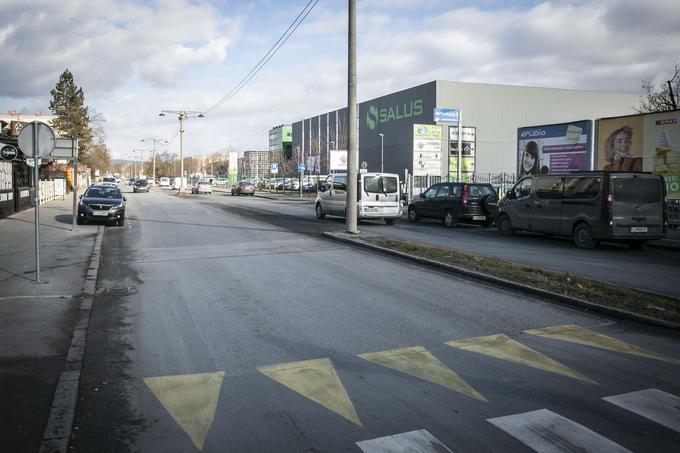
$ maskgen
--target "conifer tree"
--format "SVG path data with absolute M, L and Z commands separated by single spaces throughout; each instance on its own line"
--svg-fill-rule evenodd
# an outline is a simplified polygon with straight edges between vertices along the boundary
M 79 161 L 87 165 L 90 159 L 92 140 L 92 132 L 89 125 L 90 119 L 88 113 L 88 108 L 85 104 L 84 94 L 83 89 L 75 84 L 73 75 L 67 68 L 61 75 L 54 89 L 51 90 L 52 99 L 49 108 L 56 117 L 53 122 L 54 127 L 58 136 L 63 138 L 78 139 L 79 143 Z

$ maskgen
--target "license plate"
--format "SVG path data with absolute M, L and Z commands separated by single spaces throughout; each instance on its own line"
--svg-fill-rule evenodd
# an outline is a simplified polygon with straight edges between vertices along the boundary
M 98 210 L 94 210 L 92 214 L 94 215 L 92 216 L 108 216 L 108 211 Z
M 473 216 L 473 221 L 484 220 L 486 220 L 486 216 Z
M 630 232 L 633 233 L 647 233 L 648 231 L 648 227 L 644 226 L 645 227 L 630 227 Z

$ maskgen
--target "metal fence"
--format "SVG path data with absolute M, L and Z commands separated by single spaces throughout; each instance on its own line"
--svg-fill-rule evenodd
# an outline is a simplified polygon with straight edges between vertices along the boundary
M 479 183 L 490 183 L 495 189 L 501 199 L 505 194 L 515 183 L 515 174 L 507 173 L 486 173 L 484 174 L 476 174 L 466 175 L 460 179 L 461 182 Z M 456 177 L 443 176 L 422 176 L 406 175 L 405 186 L 404 190 L 409 200 L 423 192 L 432 185 L 442 182 L 454 182 Z
M 680 227 L 680 199 L 669 199 L 667 202 L 666 207 L 667 221 L 669 226 L 676 227 Z

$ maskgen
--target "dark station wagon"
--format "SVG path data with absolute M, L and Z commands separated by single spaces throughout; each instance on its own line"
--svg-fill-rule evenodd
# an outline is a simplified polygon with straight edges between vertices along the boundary
M 450 228 L 461 222 L 479 224 L 483 226 L 488 226 L 492 224 L 497 213 L 498 205 L 498 199 L 495 189 L 490 184 L 476 183 L 446 182 L 435 184 L 410 202 L 408 208 L 408 217 L 410 222 L 417 222 L 422 218 L 430 218 L 441 219 L 446 227 Z

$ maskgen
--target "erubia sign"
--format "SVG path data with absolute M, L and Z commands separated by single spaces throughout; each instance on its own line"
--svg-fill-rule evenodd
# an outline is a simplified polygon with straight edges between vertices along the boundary
M 417 99 L 392 106 L 383 108 L 379 108 L 374 105 L 369 105 L 366 117 L 366 123 L 369 129 L 374 130 L 379 123 L 386 123 L 391 121 L 420 116 L 423 112 L 423 103 L 422 99 Z

